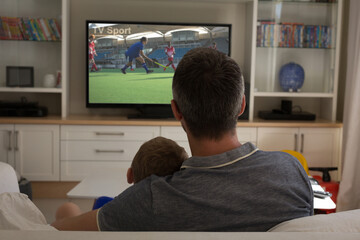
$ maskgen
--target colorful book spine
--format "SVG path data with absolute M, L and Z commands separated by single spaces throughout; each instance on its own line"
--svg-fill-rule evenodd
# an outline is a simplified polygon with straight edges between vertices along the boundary
M 259 20 L 257 23 L 257 30 L 256 43 L 257 47 L 273 47 L 296 48 L 330 48 L 334 45 L 333 41 L 334 37 L 334 32 L 330 26 L 318 25 L 305 25 L 302 23 L 287 23 L 277 24 L 271 21 Z
M 58 21 L 55 19 L 49 19 L 49 22 L 52 29 L 55 34 L 57 40 L 61 40 L 61 32 L 60 28 L 57 27 L 59 26 L 56 22 Z
M 3 27 L 2 24 L 2 19 L 0 16 L 0 40 L 5 40 L 6 38 L 5 32 Z
M 49 21 L 49 19 L 42 19 L 44 20 L 44 24 L 45 24 L 48 31 L 50 35 L 51 40 L 55 41 L 56 39 L 57 41 L 55 34 L 50 26 Z
M 34 25 L 40 37 L 41 42 L 42 41 L 47 40 L 46 37 L 45 37 L 40 25 L 39 26 L 38 19 L 34 19 Z
M 39 28 L 40 28 L 45 40 L 51 40 L 51 37 L 47 30 L 45 25 L 41 22 L 43 22 L 42 19 L 43 18 L 38 18 L 37 21 Z
M 9 26 L 7 21 L 7 17 L 1 17 L 2 19 L 2 25 L 4 32 L 4 36 L 5 38 L 3 39 L 11 39 L 11 34 Z
M 27 32 L 29 35 L 29 40 L 36 41 L 37 39 L 34 32 L 33 31 L 31 26 L 31 22 L 29 18 L 23 18 L 23 21 L 26 27 L 27 31 Z
M 35 25 L 35 20 L 30 18 L 29 21 L 31 27 L 31 31 L 33 35 L 33 38 L 38 41 L 42 40 L 41 39 L 37 29 Z

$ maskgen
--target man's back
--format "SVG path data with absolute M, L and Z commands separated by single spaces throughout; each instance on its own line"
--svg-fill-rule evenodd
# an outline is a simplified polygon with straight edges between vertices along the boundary
M 280 152 L 265 152 L 257 150 L 253 145 L 248 143 L 234 150 L 221 154 L 209 157 L 193 157 L 184 162 L 182 170 L 171 177 L 162 178 L 155 176 L 148 178 L 127 190 L 112 202 L 100 210 L 98 217 L 99 226 L 101 230 L 149 231 L 265 231 L 279 223 L 290 219 L 312 215 L 313 199 L 311 188 L 306 175 L 299 162 L 290 155 Z

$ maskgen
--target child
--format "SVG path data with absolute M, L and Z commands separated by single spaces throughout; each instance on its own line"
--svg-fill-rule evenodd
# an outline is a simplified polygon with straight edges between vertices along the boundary
M 157 137 L 144 143 L 139 149 L 134 158 L 130 167 L 127 172 L 127 180 L 129 184 L 135 184 L 153 174 L 160 176 L 164 176 L 171 175 L 180 169 L 181 165 L 188 157 L 186 151 L 175 142 L 172 140 L 162 137 Z M 56 215 L 56 220 L 68 217 L 76 216 L 81 214 L 80 208 L 75 203 L 67 202 L 58 208 Z M 105 204 L 113 199 L 109 197 L 100 197 L 94 202 L 93 210 L 101 207 Z
M 128 183 L 136 183 L 140 181 L 153 174 L 160 176 L 164 176 L 171 175 L 175 172 L 179 170 L 184 160 L 188 158 L 186 151 L 175 142 L 169 139 L 162 137 L 157 137 L 144 143 L 137 152 L 127 173 L 127 177 Z

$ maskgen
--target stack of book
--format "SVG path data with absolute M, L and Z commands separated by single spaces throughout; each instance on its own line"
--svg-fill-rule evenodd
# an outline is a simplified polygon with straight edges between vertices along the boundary
M 296 48 L 333 48 L 332 38 L 333 31 L 332 27 L 323 25 L 305 25 L 301 23 L 276 23 L 272 21 L 258 21 L 257 26 L 257 47 L 273 47 Z
M 41 18 L 19 17 L 0 17 L 0 40 L 20 40 L 43 41 L 57 41 L 61 40 L 61 27 L 58 20 L 54 18 Z

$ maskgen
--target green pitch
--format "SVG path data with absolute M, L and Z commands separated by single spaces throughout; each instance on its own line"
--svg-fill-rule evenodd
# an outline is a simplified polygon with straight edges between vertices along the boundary
M 154 73 L 146 74 L 145 69 L 141 68 L 130 71 L 130 67 L 126 71 L 128 74 L 123 74 L 120 69 L 103 69 L 98 72 L 89 72 L 89 102 L 92 103 L 150 103 L 158 103 L 169 104 L 172 98 L 172 92 L 171 88 L 174 69 L 168 68 L 164 73 L 163 68 L 154 68 Z

